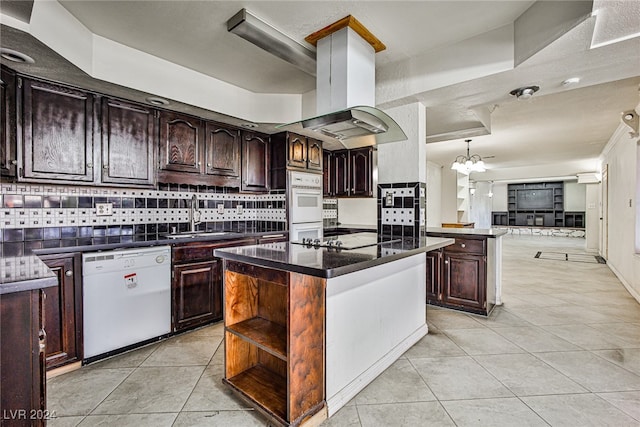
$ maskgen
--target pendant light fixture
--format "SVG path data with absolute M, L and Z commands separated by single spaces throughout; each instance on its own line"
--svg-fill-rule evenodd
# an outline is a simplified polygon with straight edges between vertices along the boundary
M 470 156 L 470 151 L 469 147 L 471 139 L 464 140 L 467 144 L 467 149 L 466 156 L 462 155 L 458 156 L 452 164 L 451 169 L 463 174 L 468 175 L 472 172 L 485 172 L 486 170 L 485 164 L 480 156 L 476 154 Z

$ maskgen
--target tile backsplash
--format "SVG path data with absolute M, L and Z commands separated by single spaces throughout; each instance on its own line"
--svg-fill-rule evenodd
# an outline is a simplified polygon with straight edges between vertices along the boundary
M 421 182 L 408 183 L 378 184 L 378 223 L 377 227 L 379 233 L 393 237 L 418 237 L 426 235 L 426 184 Z
M 0 228 L 4 256 L 20 256 L 28 249 L 148 240 L 156 238 L 159 234 L 168 233 L 175 227 L 177 231 L 188 231 L 191 199 L 195 193 L 198 201 L 202 222 L 196 228 L 206 230 L 244 232 L 281 231 L 286 230 L 285 192 L 266 194 L 248 194 L 230 193 L 226 188 L 165 185 L 158 190 L 145 189 L 107 188 L 18 184 L 1 184 L 0 189 Z M 99 215 L 96 203 L 111 203 L 112 215 Z

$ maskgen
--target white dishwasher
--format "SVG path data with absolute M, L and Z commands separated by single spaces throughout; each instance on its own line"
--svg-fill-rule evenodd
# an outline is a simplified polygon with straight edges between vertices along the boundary
M 84 355 L 85 359 L 100 355 L 167 334 L 171 331 L 171 254 L 169 246 L 109 251 L 83 254 L 83 291 Z

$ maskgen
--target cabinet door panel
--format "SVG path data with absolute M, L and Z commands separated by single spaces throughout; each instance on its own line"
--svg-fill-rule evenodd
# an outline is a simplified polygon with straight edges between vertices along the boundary
M 484 257 L 480 256 L 468 255 L 467 256 L 450 254 L 445 251 L 444 260 L 445 260 L 444 303 L 455 305 L 481 309 L 484 308 L 485 267 L 485 262 Z
M 47 369 L 82 360 L 82 306 L 80 284 L 75 282 L 75 277 L 78 277 L 80 261 L 77 257 L 69 256 L 52 255 L 42 257 L 44 262 L 54 273 L 58 279 L 58 286 L 43 289 L 46 296 L 44 303 L 44 327 L 47 334 L 46 351 L 46 363 Z
M 0 384 L 2 388 L 0 395 L 0 406 L 5 415 L 10 412 L 26 411 L 25 416 L 45 409 L 46 394 L 43 353 L 39 351 L 39 332 L 42 328 L 42 292 L 38 290 L 27 291 L 4 294 L 0 300 L 0 341 L 2 348 L 0 355 Z M 45 421 L 43 417 L 32 420 L 26 418 L 13 421 L 3 418 L 2 426 L 45 426 Z
M 220 261 L 216 259 L 211 261 L 174 266 L 173 312 L 174 316 L 174 330 L 179 330 L 222 318 L 222 298 Z
M 102 182 L 150 185 L 154 184 L 154 161 L 155 123 L 154 110 L 143 106 L 109 99 L 104 99 L 102 109 Z
M 368 197 L 372 195 L 372 148 L 363 148 L 365 149 L 350 150 L 350 164 L 351 190 L 350 195 Z
M 288 134 L 288 149 L 287 162 L 288 166 L 295 167 L 306 168 L 307 154 L 307 139 L 306 137 L 294 134 Z
M 314 170 L 323 170 L 323 158 L 322 141 L 311 139 L 309 137 L 307 147 L 307 168 Z
M 335 196 L 348 196 L 350 192 L 349 167 L 349 153 L 347 150 L 334 152 L 335 166 L 335 172 L 333 175 L 335 178 Z
M 88 93 L 73 89 L 25 79 L 23 90 L 23 133 L 24 177 L 79 181 L 94 181 L 93 167 L 94 97 Z
M 16 88 L 15 75 L 7 70 L 3 68 L 1 72 L 0 89 L 0 106 L 1 110 L 0 115 L 0 174 L 3 176 L 15 177 L 17 168 L 16 145 Z
M 335 161 L 333 153 L 329 151 L 323 151 L 323 195 L 329 197 L 335 195 Z
M 234 177 L 240 177 L 240 131 L 221 127 L 207 122 L 206 129 L 206 174 Z
M 242 148 L 242 184 L 241 189 L 244 191 L 253 191 L 264 192 L 269 190 L 268 172 L 269 172 L 269 145 L 268 137 L 247 132 L 243 133 Z
M 160 117 L 160 151 L 161 155 L 160 164 L 161 169 L 184 172 L 190 172 L 201 173 L 201 145 L 203 137 L 203 126 L 201 120 L 189 116 L 167 112 L 161 112 Z

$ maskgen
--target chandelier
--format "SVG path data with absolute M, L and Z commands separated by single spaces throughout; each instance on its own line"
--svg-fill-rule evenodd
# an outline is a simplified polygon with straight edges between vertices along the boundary
M 485 164 L 480 156 L 476 154 L 472 155 L 469 154 L 469 144 L 471 141 L 471 139 L 464 140 L 467 144 L 467 151 L 466 156 L 460 155 L 456 158 L 451 167 L 451 169 L 463 174 L 468 175 L 472 172 L 485 172 L 486 170 Z

